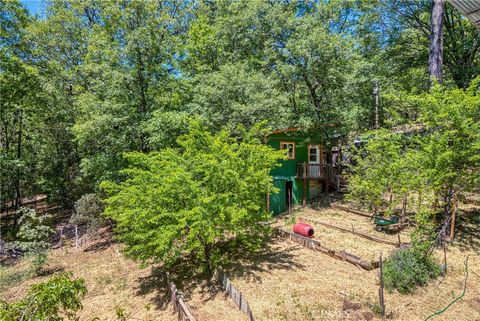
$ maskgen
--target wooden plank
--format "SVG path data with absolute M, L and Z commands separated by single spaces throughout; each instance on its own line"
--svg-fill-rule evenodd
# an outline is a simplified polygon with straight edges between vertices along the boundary
M 183 299 L 181 296 L 178 300 L 180 306 L 187 319 L 187 320 L 192 321 L 196 321 L 196 319 L 191 312 L 189 307 Z
M 368 262 L 353 254 L 343 251 L 338 251 L 322 246 L 318 240 L 307 238 L 289 231 L 282 230 L 277 228 L 278 232 L 278 235 L 289 239 L 304 246 L 305 246 L 305 239 L 309 241 L 310 246 L 305 247 L 318 251 L 331 257 L 340 260 L 347 262 L 360 267 L 366 270 L 370 270 L 374 269 L 378 267 L 378 262 L 374 261 Z M 315 247 L 310 245 L 315 244 Z
M 382 254 L 380 254 L 379 264 L 380 268 L 380 278 L 379 297 L 379 303 L 381 311 L 381 315 L 383 319 L 385 316 L 385 307 L 384 292 L 384 288 L 383 269 L 383 261 Z
M 178 312 L 178 316 L 179 320 L 183 317 L 185 320 L 192 321 L 196 321 L 196 319 L 191 311 L 190 307 L 188 305 L 185 301 L 181 294 L 178 291 L 175 285 L 173 283 L 170 288 L 171 292 L 171 301 L 173 305 L 175 313 L 176 312 Z
M 353 234 L 362 238 L 364 238 L 375 242 L 380 243 L 391 245 L 398 247 L 402 245 L 400 242 L 395 242 L 384 239 L 378 238 L 374 236 L 361 232 L 353 230 L 353 224 L 352 226 L 352 230 L 338 226 L 323 222 L 318 220 L 307 218 L 302 218 L 302 217 L 298 219 L 301 221 L 308 222 L 312 224 L 316 224 L 331 228 L 336 229 L 343 232 Z M 403 244 L 408 245 L 408 243 Z
M 450 240 L 452 241 L 454 240 L 455 230 L 456 212 L 457 212 L 456 208 L 457 198 L 457 192 L 454 192 L 453 199 L 453 203 L 451 217 L 452 217 L 451 221 L 450 230 Z
M 254 321 L 253 314 L 247 301 L 241 292 L 236 288 L 234 286 L 230 279 L 225 275 L 221 269 L 218 269 L 217 272 L 219 276 L 219 280 L 222 284 L 223 289 L 225 290 L 229 298 L 235 303 L 238 308 L 248 316 L 250 321 Z
M 335 203 L 331 203 L 330 206 L 332 208 L 341 210 L 358 215 L 365 217 L 372 218 L 375 216 L 358 210 L 352 209 L 346 206 L 337 204 Z

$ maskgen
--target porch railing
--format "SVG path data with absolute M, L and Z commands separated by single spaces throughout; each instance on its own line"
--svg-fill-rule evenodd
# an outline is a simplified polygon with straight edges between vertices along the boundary
M 297 178 L 318 179 L 326 180 L 328 182 L 335 182 L 336 174 L 334 167 L 330 164 L 317 164 L 297 163 Z

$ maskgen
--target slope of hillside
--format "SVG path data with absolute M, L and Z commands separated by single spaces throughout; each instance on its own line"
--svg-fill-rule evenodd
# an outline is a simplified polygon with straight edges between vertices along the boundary
M 178 319 L 168 300 L 167 282 L 164 274 L 153 268 L 140 268 L 137 263 L 124 257 L 121 251 L 121 245 L 112 242 L 110 232 L 104 231 L 99 239 L 93 240 L 87 245 L 77 251 L 71 242 L 50 252 L 46 268 L 47 274 L 62 271 L 72 271 L 75 277 L 80 277 L 85 279 L 88 290 L 88 294 L 82 301 L 84 308 L 79 314 L 80 320 L 89 321 L 95 318 L 102 320 L 115 320 L 122 316 L 129 320 L 151 320 L 172 321 Z M 232 301 L 225 298 L 221 291 L 212 292 L 200 285 L 195 288 L 191 293 L 185 293 L 186 298 L 199 320 L 222 321 L 227 320 L 246 320 L 246 316 L 237 309 Z M 46 279 L 47 275 L 26 280 L 1 289 L 0 294 L 0 300 L 13 301 L 22 297 L 30 285 Z M 4 267 L 1 276 L 7 278 L 26 270 L 29 265 L 28 259 L 8 267 Z

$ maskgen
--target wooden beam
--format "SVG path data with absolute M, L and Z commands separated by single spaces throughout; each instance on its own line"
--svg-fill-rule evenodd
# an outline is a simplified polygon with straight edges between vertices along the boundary
M 298 218 L 302 221 L 309 222 L 313 224 L 316 224 L 324 226 L 330 228 L 336 229 L 345 233 L 349 233 L 357 236 L 363 238 L 379 243 L 381 243 L 391 245 L 398 247 L 402 246 L 401 242 L 399 243 L 379 238 L 362 232 L 356 231 L 353 228 L 353 224 L 351 230 L 346 228 L 330 224 L 313 219 L 305 218 Z M 409 243 L 402 244 L 405 245 Z
M 283 230 L 279 228 L 274 228 L 279 236 L 286 238 L 299 244 L 310 249 L 315 250 L 320 252 L 338 260 L 342 260 L 366 270 L 372 270 L 379 267 L 379 261 L 372 261 L 368 262 L 353 254 L 343 251 L 339 251 L 331 249 L 321 245 L 319 241 L 312 238 L 308 238 L 295 233 Z
M 306 178 L 304 178 L 303 181 L 303 202 L 302 206 L 305 207 L 306 207 L 306 201 L 307 189 Z
M 320 165 L 323 165 L 324 163 L 323 147 L 323 145 L 319 145 L 319 151 Z
M 267 195 L 267 212 L 270 212 L 270 192 L 268 192 Z

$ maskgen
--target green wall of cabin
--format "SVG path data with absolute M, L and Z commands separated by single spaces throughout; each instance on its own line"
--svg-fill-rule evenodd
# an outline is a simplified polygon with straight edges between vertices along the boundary
M 280 142 L 295 142 L 295 159 L 281 160 L 281 166 L 271 171 L 274 182 L 274 186 L 279 189 L 279 193 L 270 193 L 270 207 L 269 209 L 275 216 L 288 210 L 286 194 L 286 187 L 287 181 L 292 181 L 293 186 L 292 201 L 293 205 L 302 205 L 304 193 L 306 193 L 306 199 L 309 200 L 309 186 L 310 182 L 306 180 L 306 189 L 304 192 L 304 183 L 302 179 L 295 179 L 296 173 L 297 163 L 307 162 L 308 158 L 308 145 L 304 142 L 305 138 L 300 136 L 294 132 L 289 133 L 270 134 L 267 138 L 267 145 L 278 150 L 280 149 Z
M 271 175 L 274 176 L 295 176 L 297 163 L 307 162 L 308 158 L 308 147 L 305 142 L 305 138 L 297 136 L 293 133 L 284 133 L 280 134 L 271 134 L 267 139 L 267 145 L 275 149 L 280 150 L 280 142 L 295 142 L 295 160 L 285 160 L 281 161 L 281 167 L 272 170 Z

